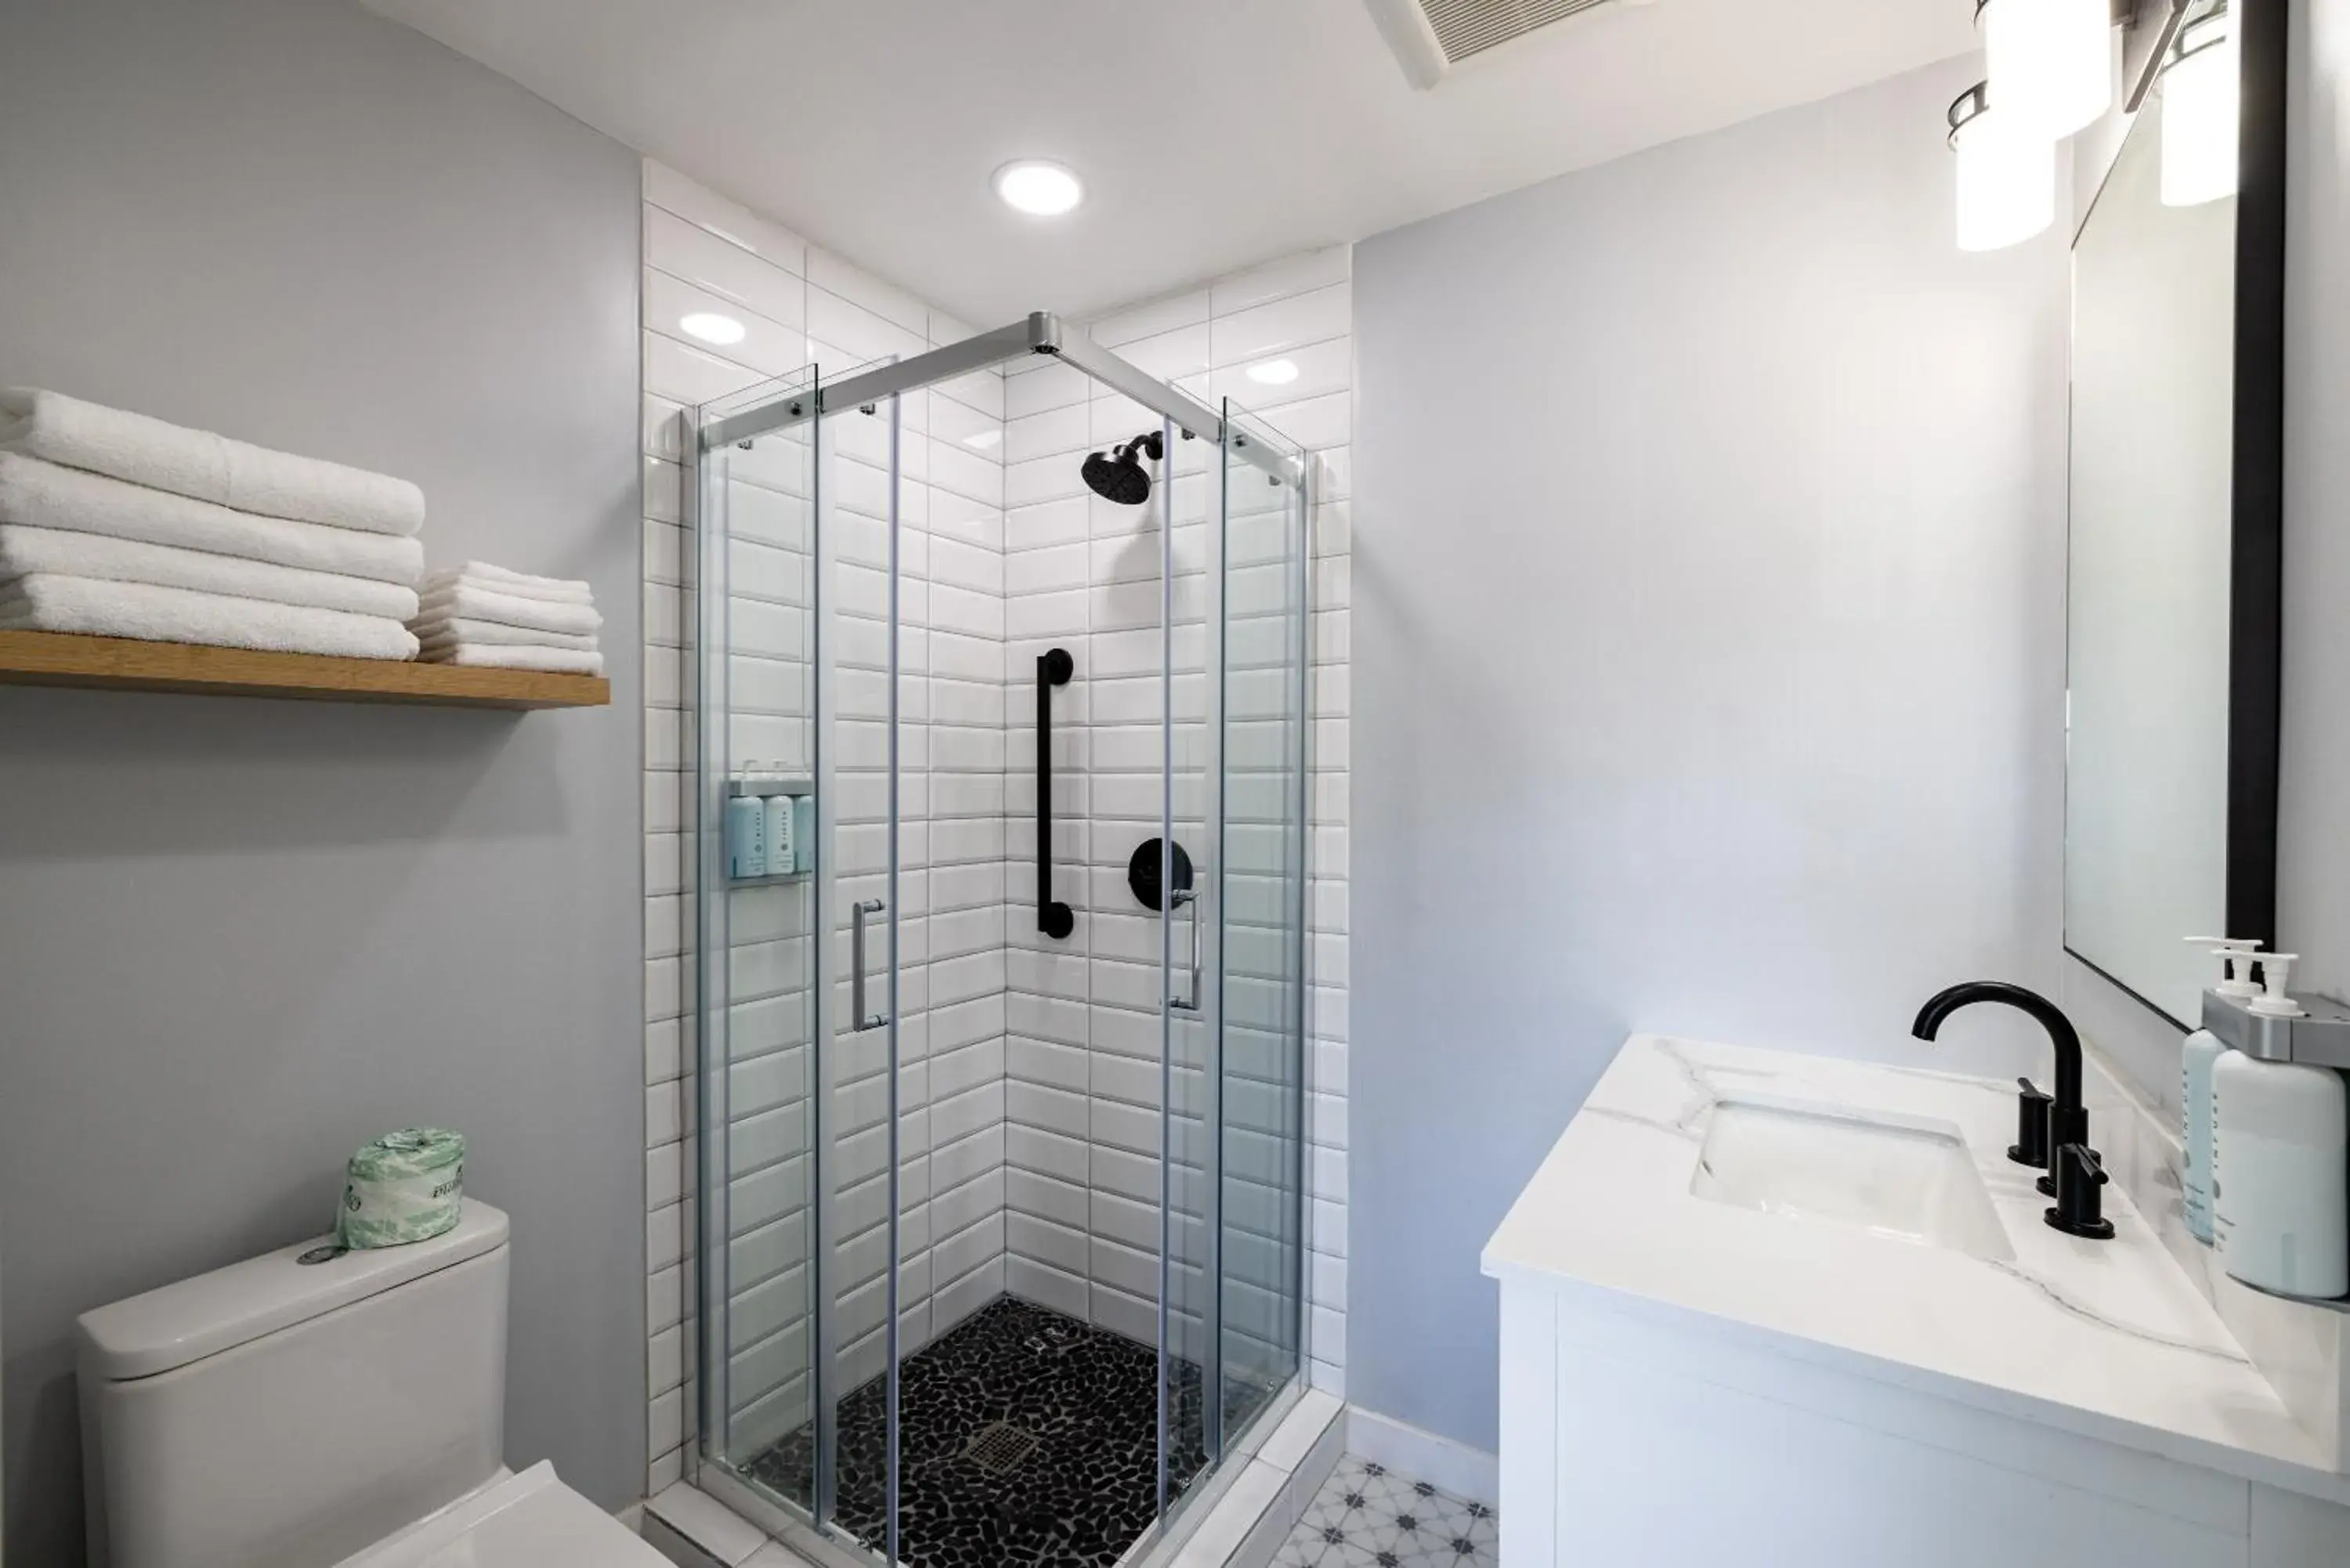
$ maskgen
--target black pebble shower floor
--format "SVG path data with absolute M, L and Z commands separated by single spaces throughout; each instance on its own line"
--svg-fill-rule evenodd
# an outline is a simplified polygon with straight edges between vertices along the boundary
M 1110 1568 L 1153 1521 L 1156 1500 L 1157 1354 L 1145 1345 L 1008 1295 L 996 1300 L 905 1361 L 901 1369 L 900 1556 L 917 1568 Z M 885 1517 L 886 1380 L 875 1379 L 846 1396 L 838 1408 L 837 1523 L 879 1550 Z M 809 1498 L 814 1433 L 804 1427 L 750 1460 L 749 1476 L 797 1501 Z M 1176 1452 L 1170 1456 L 1170 1477 L 1186 1481 L 1201 1469 L 1199 1368 L 1180 1358 L 1174 1365 Z M 1007 1471 L 993 1474 L 965 1454 L 975 1436 L 1000 1421 L 1035 1438 L 1036 1447 Z

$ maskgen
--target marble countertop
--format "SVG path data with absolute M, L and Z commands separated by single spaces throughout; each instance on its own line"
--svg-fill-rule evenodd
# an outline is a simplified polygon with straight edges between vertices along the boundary
M 2303 1428 L 2115 1181 L 2104 1189 L 2114 1240 L 2086 1241 L 2047 1227 L 2034 1171 L 2007 1160 L 2016 1115 L 2013 1083 L 1645 1034 L 1629 1039 L 1484 1248 L 1483 1272 L 1504 1282 L 1597 1288 L 1625 1300 L 1760 1331 L 1814 1358 L 1986 1408 L 2293 1490 L 2350 1502 L 2339 1459 Z M 1960 1132 L 2015 1256 L 1998 1262 L 1825 1220 L 1769 1213 L 1715 1201 L 1691 1192 L 1701 1145 L 1717 1106 L 1741 1100 L 1880 1113 L 1946 1123 Z

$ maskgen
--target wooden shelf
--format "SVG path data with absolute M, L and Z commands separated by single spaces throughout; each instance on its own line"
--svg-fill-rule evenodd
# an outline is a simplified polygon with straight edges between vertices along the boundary
M 0 630 L 0 683 L 364 702 L 388 702 L 517 710 L 599 706 L 610 703 L 609 682 L 602 677 L 301 654 L 18 630 Z

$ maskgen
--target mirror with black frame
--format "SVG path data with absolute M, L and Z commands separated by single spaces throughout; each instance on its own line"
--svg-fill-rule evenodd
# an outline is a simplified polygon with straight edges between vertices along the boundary
M 2155 0 L 2138 23 L 2161 28 L 2132 96 L 2136 113 L 2074 241 L 2064 922 L 2066 950 L 2176 1023 L 2193 1027 L 2213 965 L 2190 935 L 2273 940 L 2280 597 L 2285 0 Z

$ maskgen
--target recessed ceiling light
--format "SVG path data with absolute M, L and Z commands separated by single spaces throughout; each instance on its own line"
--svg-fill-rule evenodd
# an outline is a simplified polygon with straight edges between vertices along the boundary
M 1076 208 L 1083 199 L 1083 184 L 1074 171 L 1064 165 L 1044 160 L 1022 160 L 1005 164 L 994 172 L 993 186 L 1000 198 L 1017 211 L 1035 215 L 1050 216 L 1063 214 Z
M 1278 358 L 1254 364 L 1246 369 L 1248 378 L 1262 384 L 1279 386 L 1293 382 L 1298 378 L 1299 369 L 1293 361 L 1286 358 Z
M 963 443 L 971 447 L 983 450 L 995 446 L 1002 439 L 1001 431 L 986 429 L 963 438 Z
M 740 342 L 746 335 L 747 328 L 743 323 L 730 317 L 716 313 L 698 312 L 686 315 L 678 322 L 681 328 L 691 336 L 712 344 L 729 345 Z

